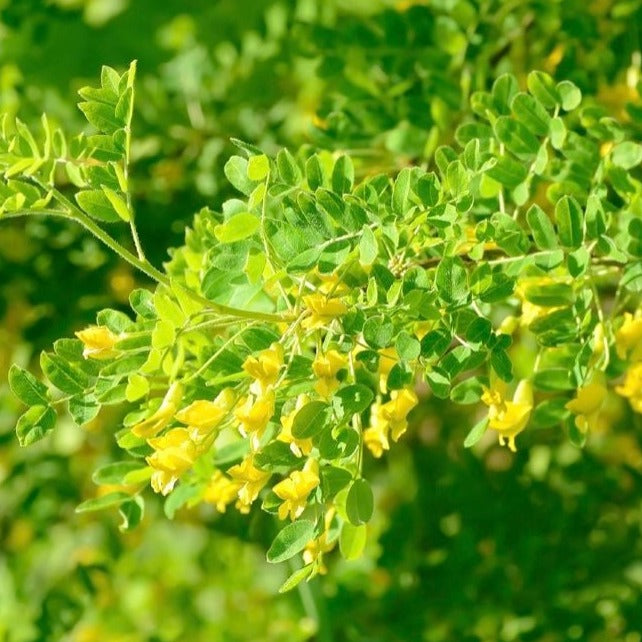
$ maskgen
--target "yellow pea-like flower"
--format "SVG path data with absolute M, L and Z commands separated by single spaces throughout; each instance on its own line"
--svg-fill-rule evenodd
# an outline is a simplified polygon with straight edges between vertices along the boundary
M 148 444 L 156 451 L 145 460 L 154 470 L 151 477 L 151 485 L 155 492 L 167 495 L 172 489 L 182 473 L 190 468 L 200 453 L 196 444 L 191 438 L 188 430 L 184 428 L 174 428 L 162 436 L 149 439 Z
M 576 397 L 565 405 L 565 408 L 571 411 L 575 416 L 575 426 L 583 433 L 595 428 L 599 418 L 599 414 L 607 395 L 607 390 L 603 383 L 599 381 L 594 381 L 577 389 Z
M 98 326 L 94 325 L 75 333 L 76 337 L 84 344 L 83 357 L 100 360 L 113 358 L 119 354 L 119 351 L 114 348 L 115 345 L 122 337 L 114 333 L 106 326 Z
M 418 399 L 414 389 L 409 388 L 405 388 L 401 390 L 396 390 L 391 393 L 391 399 L 381 407 L 381 411 L 382 417 L 389 423 L 392 440 L 396 442 L 405 432 L 408 426 L 407 417 L 408 413 L 418 404 Z
M 175 416 L 178 421 L 189 426 L 192 430 L 194 437 L 201 438 L 208 435 L 213 429 L 217 427 L 230 411 L 233 406 L 235 397 L 234 393 L 231 389 L 225 388 L 213 401 L 205 400 L 198 400 L 177 412 Z
M 309 399 L 308 395 L 302 394 L 297 397 L 294 409 L 289 413 L 282 415 L 280 420 L 282 428 L 276 439 L 289 444 L 292 451 L 297 457 L 306 456 L 310 454 L 313 444 L 311 439 L 297 439 L 292 434 L 292 428 L 295 416 L 300 409 L 308 403 Z
M 273 488 L 274 493 L 280 498 L 284 500 L 278 510 L 278 517 L 283 520 L 289 515 L 292 521 L 299 517 L 305 508 L 309 494 L 319 485 L 320 481 L 318 471 L 318 462 L 314 459 L 308 459 L 304 467 L 301 471 L 293 471 L 288 477 L 277 484 Z
M 228 474 L 239 486 L 237 494 L 238 498 L 236 505 L 237 509 L 242 513 L 249 512 L 251 505 L 256 499 L 258 495 L 269 479 L 271 475 L 269 472 L 265 472 L 255 467 L 252 455 L 249 455 L 239 464 L 229 469 Z
M 330 350 L 324 354 L 320 353 L 317 354 L 313 363 L 312 368 L 317 380 L 314 387 L 317 393 L 324 399 L 328 399 L 339 386 L 339 381 L 335 378 L 338 372 L 347 366 L 347 358 L 336 350 Z
M 642 314 L 638 313 L 634 316 L 630 313 L 624 313 L 624 321 L 620 328 L 615 332 L 615 341 L 617 353 L 620 358 L 629 360 L 635 362 L 642 361 Z
M 262 396 L 255 398 L 251 395 L 246 398 L 243 404 L 234 411 L 234 414 L 239 423 L 239 430 L 244 437 L 250 437 L 252 449 L 257 450 L 259 446 L 260 439 L 275 411 L 275 395 L 273 390 L 269 389 Z
M 255 380 L 251 386 L 250 391 L 257 395 L 261 395 L 271 386 L 277 381 L 280 369 L 283 364 L 283 349 L 281 344 L 275 343 L 269 348 L 259 353 L 258 356 L 249 356 L 243 364 L 243 369 Z
M 303 320 L 302 326 L 307 329 L 319 328 L 327 325 L 335 318 L 342 316 L 348 312 L 348 307 L 344 302 L 337 298 L 328 298 L 320 292 L 303 297 L 304 304 L 310 312 L 309 316 Z
M 168 390 L 160 406 L 152 415 L 133 426 L 131 430 L 134 435 L 143 438 L 153 437 L 166 427 L 174 416 L 182 399 L 183 391 L 183 386 L 178 382 L 174 382 Z
M 208 503 L 213 504 L 218 512 L 223 513 L 226 511 L 226 507 L 238 498 L 238 492 L 243 484 L 240 481 L 231 479 L 225 475 L 222 471 L 216 470 L 210 479 L 203 495 L 203 500 Z
M 383 416 L 381 403 L 378 401 L 373 403 L 370 409 L 370 423 L 363 433 L 364 444 L 368 448 L 375 458 L 380 458 L 385 450 L 390 450 L 389 439 L 390 424 Z
M 622 396 L 628 398 L 631 406 L 636 413 L 642 414 L 642 362 L 631 364 L 626 373 L 624 383 L 615 388 L 616 392 Z
M 321 574 L 327 574 L 327 568 L 323 562 L 323 554 L 330 551 L 336 546 L 337 538 L 334 538 L 331 542 L 329 539 L 329 532 L 331 527 L 331 523 L 335 513 L 335 509 L 331 508 L 326 512 L 324 520 L 324 532 L 317 538 L 312 540 L 307 543 L 303 552 L 303 560 L 306 565 L 317 561 L 317 571 Z
M 399 359 L 396 349 L 393 347 L 389 347 L 379 350 L 379 360 L 377 372 L 379 376 L 379 384 L 380 392 L 384 395 L 387 391 L 387 379 L 393 367 L 398 363 Z
M 524 430 L 529 420 L 533 407 L 533 394 L 532 385 L 529 380 L 522 380 L 518 385 L 512 400 L 506 400 L 504 396 L 505 385 L 498 382 L 498 387 L 486 390 L 481 400 L 489 405 L 489 427 L 497 431 L 500 445 L 507 445 L 511 451 L 516 452 L 515 437 Z

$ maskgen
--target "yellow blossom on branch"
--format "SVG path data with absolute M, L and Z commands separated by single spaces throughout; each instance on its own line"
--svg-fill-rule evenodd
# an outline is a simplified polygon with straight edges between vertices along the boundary
M 114 333 L 106 326 L 91 326 L 75 333 L 76 337 L 84 344 L 83 357 L 99 360 L 114 358 L 120 352 L 114 348 L 115 344 L 122 338 Z
M 262 394 L 277 381 L 280 369 L 283 364 L 283 349 L 281 344 L 275 343 L 269 348 L 259 353 L 258 356 L 249 356 L 243 364 L 243 370 L 249 374 L 254 380 L 249 390 L 258 396 Z
M 575 416 L 575 424 L 579 431 L 584 433 L 595 428 L 599 418 L 599 414 L 607 395 L 607 390 L 602 382 L 594 381 L 577 389 L 576 397 L 565 405 L 565 408 L 571 411 Z
M 234 404 L 235 396 L 233 390 L 226 388 L 220 392 L 218 396 L 213 401 L 205 400 L 198 400 L 177 412 L 175 416 L 178 421 L 189 426 L 194 438 L 201 438 L 207 436 L 214 428 L 218 426 L 225 417 L 230 411 Z
M 299 517 L 305 508 L 308 496 L 320 483 L 318 472 L 318 462 L 314 459 L 308 459 L 302 470 L 293 472 L 285 479 L 274 486 L 273 490 L 276 495 L 284 501 L 279 507 L 278 512 L 279 518 L 283 520 L 289 515 L 292 521 Z
M 186 428 L 174 428 L 162 436 L 154 438 L 148 440 L 149 445 L 156 451 L 146 459 L 148 463 L 154 470 L 151 477 L 151 485 L 155 492 L 167 495 L 173 488 L 180 475 L 190 468 L 199 454 L 198 448 Z
M 251 395 L 247 397 L 243 403 L 233 412 L 239 423 L 239 431 L 245 437 L 250 437 L 251 445 L 254 450 L 258 449 L 260 440 L 267 426 L 275 411 L 275 395 L 273 390 L 269 389 L 262 395 L 256 398 Z
M 221 470 L 216 470 L 210 479 L 203 494 L 203 500 L 208 503 L 213 504 L 218 512 L 223 513 L 226 511 L 226 507 L 238 498 L 238 493 L 242 484 L 237 480 L 230 479 Z
M 631 365 L 627 370 L 623 384 L 616 387 L 616 392 L 622 396 L 628 398 L 631 406 L 636 413 L 642 414 L 642 361 Z
M 381 393 L 384 394 L 387 392 L 387 379 L 393 367 L 398 363 L 399 359 L 396 349 L 393 347 L 389 347 L 379 350 L 379 359 L 377 372 L 379 376 L 379 388 Z
M 642 361 L 642 315 L 639 310 L 634 317 L 631 313 L 624 313 L 624 321 L 622 325 L 615 334 L 615 341 L 617 353 L 620 358 L 635 362 Z
M 302 394 L 297 397 L 294 409 L 290 412 L 281 416 L 281 422 L 282 428 L 276 439 L 289 444 L 292 452 L 298 457 L 305 455 L 309 455 L 313 446 L 311 438 L 303 439 L 297 439 L 292 434 L 292 428 L 295 416 L 300 409 L 308 403 L 309 399 L 308 395 Z
M 382 406 L 381 411 L 382 416 L 389 424 L 392 439 L 396 442 L 405 432 L 408 426 L 407 417 L 408 413 L 418 404 L 418 399 L 414 389 L 410 388 L 403 388 L 405 389 L 393 391 L 390 400 Z
M 348 307 L 344 302 L 337 298 L 328 298 L 320 292 L 302 297 L 305 305 L 311 314 L 303 320 L 302 327 L 309 329 L 322 327 L 327 325 L 334 319 L 347 313 Z
M 174 416 L 182 399 L 183 391 L 183 386 L 178 382 L 174 382 L 169 388 L 158 409 L 149 417 L 141 421 L 132 427 L 132 433 L 137 436 L 143 438 L 153 437 L 166 427 Z
M 381 402 L 377 401 L 370 407 L 370 425 L 364 430 L 363 434 L 364 444 L 368 448 L 375 458 L 380 458 L 385 450 L 389 450 L 389 423 L 383 416 L 381 411 L 382 407 Z
M 314 562 L 318 563 L 317 570 L 322 575 L 327 573 L 327 568 L 323 562 L 323 554 L 332 550 L 335 546 L 337 541 L 336 537 L 330 540 L 330 533 L 331 523 L 336 511 L 333 507 L 326 512 L 324 520 L 324 531 L 318 538 L 314 539 L 307 543 L 303 552 L 303 560 L 306 565 Z
M 330 350 L 324 354 L 320 353 L 317 354 L 312 365 L 313 372 L 318 379 L 314 387 L 317 393 L 324 399 L 328 399 L 339 386 L 339 381 L 335 378 L 338 372 L 347 366 L 347 358 L 336 350 Z
M 227 471 L 229 475 L 234 481 L 238 483 L 238 489 L 237 493 L 238 499 L 236 506 L 241 513 L 245 513 L 249 512 L 251 505 L 256 499 L 259 493 L 269 480 L 271 473 L 262 471 L 254 466 L 252 455 L 249 455 L 239 464 L 231 468 Z
M 499 443 L 504 446 L 505 442 L 511 451 L 516 452 L 515 437 L 524 430 L 529 420 L 533 407 L 533 393 L 531 381 L 523 380 L 518 385 L 512 400 L 505 400 L 505 386 L 502 381 L 494 388 L 487 389 L 482 396 L 482 400 L 489 406 L 488 418 L 490 428 L 498 432 Z

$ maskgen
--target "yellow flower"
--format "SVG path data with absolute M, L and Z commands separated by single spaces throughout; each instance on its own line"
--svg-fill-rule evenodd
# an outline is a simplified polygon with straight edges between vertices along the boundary
M 393 346 L 379 350 L 379 361 L 378 365 L 379 387 L 382 394 L 387 393 L 387 379 L 389 374 L 392 369 L 398 362 L 398 355 L 396 350 Z
M 104 359 L 109 359 L 119 354 L 119 351 L 114 348 L 115 344 L 119 341 L 121 337 L 115 334 L 106 326 L 91 326 L 75 333 L 76 337 L 84 344 L 83 355 L 84 358 L 90 358 L 99 360 Z
M 259 493 L 271 476 L 270 472 L 265 472 L 255 467 L 253 463 L 253 458 L 250 454 L 239 464 L 231 468 L 227 471 L 231 478 L 239 484 L 238 493 L 238 500 L 236 504 L 237 509 L 243 513 L 249 512 L 251 505 L 256 499 Z
M 306 565 L 314 562 L 318 562 L 318 566 L 317 570 L 321 574 L 327 573 L 327 568 L 323 562 L 323 554 L 332 550 L 336 544 L 336 538 L 329 542 L 329 532 L 331 527 L 331 523 L 335 513 L 335 509 L 331 508 L 326 512 L 324 520 L 324 532 L 318 538 L 311 540 L 307 543 L 303 552 L 303 560 Z
M 229 412 L 233 406 L 235 394 L 231 389 L 227 388 L 220 392 L 214 401 L 204 400 L 198 400 L 186 407 L 180 410 L 175 416 L 177 420 L 189 426 L 192 432 L 193 438 L 201 438 L 207 436 L 223 419 Z
M 336 350 L 329 350 L 326 354 L 318 353 L 317 354 L 311 368 L 318 379 L 314 387 L 316 391 L 322 398 L 328 399 L 340 385 L 335 376 L 339 371 L 347 366 L 347 358 Z
M 385 450 L 390 450 L 388 436 L 390 427 L 388 421 L 383 417 L 381 403 L 378 401 L 371 405 L 370 414 L 370 426 L 366 428 L 363 433 L 364 444 L 368 448 L 375 458 L 380 458 Z
M 271 347 L 259 353 L 257 357 L 253 356 L 249 356 L 243 364 L 243 369 L 255 380 L 250 389 L 254 394 L 259 395 L 263 394 L 267 389 L 277 381 L 280 369 L 283 364 L 283 349 L 281 344 L 274 343 Z
M 635 317 L 629 313 L 624 313 L 624 321 L 622 325 L 615 334 L 615 339 L 616 349 L 619 357 L 633 362 L 642 361 L 642 315 L 639 310 Z
M 297 397 L 296 403 L 294 408 L 290 413 L 282 415 L 280 420 L 282 428 L 277 438 L 277 440 L 290 444 L 290 448 L 297 457 L 304 455 L 309 455 L 313 446 L 311 439 L 297 439 L 292 434 L 292 427 L 295 415 L 309 400 L 308 395 L 302 394 Z
M 304 296 L 303 300 L 306 306 L 311 313 L 308 317 L 303 320 L 302 325 L 305 328 L 310 329 L 322 327 L 328 325 L 334 318 L 347 314 L 348 308 L 344 302 L 336 298 L 329 298 L 319 293 Z
M 155 435 L 168 425 L 176 412 L 182 398 L 183 388 L 179 382 L 174 382 L 168 390 L 159 408 L 149 417 L 133 426 L 131 430 L 134 435 L 143 438 L 153 437 Z
M 155 492 L 166 495 L 171 491 L 181 474 L 190 468 L 199 454 L 197 446 L 191 438 L 187 429 L 183 428 L 174 428 L 162 436 L 154 438 L 148 440 L 149 445 L 156 451 L 146 459 L 148 463 L 154 470 L 151 477 L 151 485 Z
M 392 439 L 396 442 L 405 433 L 408 424 L 407 420 L 407 416 L 412 409 L 417 405 L 418 399 L 414 389 L 406 388 L 391 393 L 391 400 L 384 404 L 381 409 L 382 417 L 388 422 L 391 432 Z
M 627 370 L 624 383 L 616 388 L 616 392 L 622 396 L 628 398 L 632 408 L 636 412 L 642 414 L 642 361 L 631 365 Z
M 575 420 L 576 427 L 583 433 L 595 428 L 599 417 L 599 414 L 607 395 L 607 390 L 602 382 L 595 381 L 578 388 L 576 398 L 568 402 L 564 407 L 576 415 Z
M 213 504 L 218 512 L 224 513 L 227 506 L 237 499 L 239 490 L 241 487 L 241 482 L 230 479 L 219 470 L 216 470 L 210 479 L 203 495 L 203 500 L 208 503 Z
M 288 477 L 277 484 L 273 488 L 274 493 L 280 498 L 285 501 L 279 506 L 278 513 L 279 518 L 283 520 L 289 515 L 292 521 L 299 517 L 305 508 L 308 496 L 320 483 L 318 472 L 318 462 L 314 459 L 308 459 L 304 467 L 301 471 L 293 471 Z
M 527 425 L 533 406 L 533 397 L 532 384 L 527 380 L 521 380 L 517 387 L 512 401 L 505 399 L 505 384 L 498 382 L 494 388 L 487 389 L 482 396 L 482 400 L 489 406 L 489 427 L 497 431 L 500 445 L 505 445 L 505 439 L 510 450 L 516 452 L 515 438 Z
M 251 395 L 246 398 L 243 404 L 234 411 L 234 415 L 239 422 L 239 431 L 245 437 L 250 437 L 252 447 L 255 451 L 259 446 L 260 439 L 275 411 L 275 396 L 274 391 L 270 389 L 262 396 L 255 398 Z

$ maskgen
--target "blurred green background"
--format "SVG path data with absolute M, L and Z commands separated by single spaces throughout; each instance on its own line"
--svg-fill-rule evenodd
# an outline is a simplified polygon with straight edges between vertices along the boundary
M 642 424 L 622 403 L 609 408 L 600 430 L 580 452 L 554 431 L 525 435 L 517 456 L 484 439 L 472 453 L 461 446 L 473 417 L 425 395 L 409 438 L 366 472 L 376 487 L 377 507 L 365 556 L 357 562 L 330 561 L 329 574 L 288 595 L 276 594 L 289 569 L 267 565 L 263 557 L 274 527 L 264 514 L 218 516 L 208 508 L 179 512 L 171 522 L 153 500 L 141 528 L 123 536 L 116 515 L 74 515 L 74 506 L 97 492 L 90 471 L 109 459 L 117 417 L 102 416 L 84 432 L 67 421 L 45 442 L 21 451 L 12 429 L 20 410 L 4 382 L 10 362 L 33 367 L 38 350 L 92 321 L 97 309 L 108 306 L 124 309 L 130 289 L 146 283 L 81 231 L 60 222 L 34 220 L 0 222 L 0 641 L 90 642 L 291 640 L 402 641 L 642 641 Z M 635 88 L 640 72 L 641 0 L 431 0 L 162 0 L 0 0 L 0 109 L 34 124 L 44 110 L 70 132 L 84 127 L 74 91 L 97 78 L 102 63 L 123 70 L 132 58 L 139 61 L 133 152 L 137 218 L 151 260 L 158 265 L 169 258 L 167 249 L 180 245 L 194 212 L 204 205 L 216 208 L 231 194 L 221 172 L 235 136 L 272 151 L 283 145 L 309 144 L 361 156 L 366 169 L 392 171 L 412 162 L 428 163 L 437 144 L 452 140 L 454 125 L 466 118 L 468 97 L 508 70 L 520 77 L 537 68 L 578 83 L 589 101 L 597 101 L 639 133 L 642 129 L 642 104 Z

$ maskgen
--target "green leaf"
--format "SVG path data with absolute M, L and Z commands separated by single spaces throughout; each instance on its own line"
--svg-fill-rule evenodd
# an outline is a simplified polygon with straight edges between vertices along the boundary
M 267 561 L 271 563 L 277 563 L 285 561 L 291 558 L 304 549 L 307 543 L 314 538 L 315 527 L 315 523 L 310 520 L 301 519 L 286 526 L 279 532 L 273 541 L 266 555 Z
M 281 178 L 287 185 L 297 185 L 301 180 L 301 172 L 294 156 L 286 149 L 281 149 L 277 155 L 277 167 Z
M 374 395 L 371 389 L 361 384 L 353 384 L 340 388 L 335 394 L 331 402 L 340 417 L 346 417 L 350 418 L 355 414 L 361 413 L 369 407 L 374 397 Z
M 500 156 L 496 161 L 486 172 L 489 177 L 508 188 L 513 189 L 522 183 L 527 177 L 528 173 L 526 167 L 522 164 L 513 159 L 508 156 Z
M 540 141 L 523 125 L 518 121 L 509 117 L 499 117 L 495 123 L 495 132 L 500 142 L 504 143 L 507 149 L 511 152 L 517 155 L 535 155 L 538 151 L 540 147 Z
M 567 248 L 576 248 L 581 245 L 583 238 L 583 213 L 580 206 L 573 196 L 564 196 L 558 200 L 555 209 L 555 218 L 558 226 L 559 236 L 562 245 Z
M 298 439 L 304 439 L 312 437 L 323 431 L 327 423 L 329 412 L 329 406 L 324 402 L 318 400 L 314 400 L 302 407 L 296 414 L 293 421 L 292 430 L 292 435 Z
M 47 387 L 30 373 L 13 363 L 9 371 L 8 378 L 9 385 L 14 395 L 23 403 L 28 406 L 39 405 L 48 405 L 47 391 Z
M 93 396 L 83 396 L 75 397 L 69 400 L 68 406 L 69 412 L 76 424 L 81 427 L 93 420 L 98 414 L 100 410 L 100 405 Z
M 483 383 L 478 377 L 473 377 L 462 381 L 453 387 L 450 393 L 451 400 L 458 404 L 467 405 L 476 403 L 481 399 L 483 392 Z
M 581 104 L 582 96 L 580 89 L 573 83 L 567 80 L 563 80 L 557 84 L 556 89 L 561 101 L 562 108 L 566 111 L 570 111 L 576 108 Z
M 85 116 L 88 122 L 98 129 L 102 133 L 112 134 L 123 126 L 126 122 L 117 118 L 114 111 L 114 107 L 108 104 L 94 101 L 88 101 L 86 102 L 80 102 L 78 106 Z
M 436 279 L 435 284 L 440 297 L 447 303 L 458 304 L 463 302 L 468 297 L 468 274 L 462 261 L 457 257 L 444 257 L 440 262 L 436 271 Z
M 103 185 L 102 189 L 112 207 L 117 214 L 123 221 L 128 222 L 131 220 L 131 213 L 125 200 L 115 191 Z
M 373 348 L 382 348 L 387 347 L 391 343 L 394 333 L 394 329 L 392 323 L 382 317 L 371 317 L 364 322 L 363 333 L 365 341 Z
M 641 144 L 628 141 L 617 144 L 612 150 L 611 157 L 613 164 L 626 170 L 632 169 L 642 162 L 642 144 Z
M 141 469 L 141 463 L 136 461 L 123 461 L 119 462 L 113 462 L 102 466 L 95 470 L 92 475 L 92 480 L 96 485 L 107 484 L 124 484 L 126 475 L 135 470 Z
M 49 381 L 61 391 L 70 394 L 78 394 L 83 392 L 88 385 L 88 378 L 83 372 L 68 363 L 57 355 L 44 352 L 42 351 L 40 361 L 41 369 Z
M 476 444 L 481 438 L 486 431 L 488 426 L 489 421 L 488 417 L 485 417 L 477 423 L 469 432 L 464 442 L 464 447 L 469 448 Z
M 241 212 L 233 216 L 224 223 L 215 226 L 214 233 L 217 239 L 222 243 L 233 243 L 244 239 L 254 234 L 260 228 L 260 220 L 256 215 L 246 212 Z
M 16 433 L 21 446 L 28 446 L 40 440 L 55 428 L 56 414 L 53 408 L 49 406 L 39 405 L 34 405 L 27 410 L 18 420 L 16 427 Z
M 324 500 L 328 500 L 334 497 L 352 481 L 352 473 L 346 469 L 334 466 L 323 466 L 320 471 L 321 475 L 321 486 Z
M 364 479 L 358 479 L 353 482 L 348 491 L 346 498 L 346 514 L 350 523 L 356 526 L 367 523 L 371 519 L 374 508 L 374 498 L 370 484 Z
M 395 344 L 396 350 L 400 358 L 404 361 L 411 361 L 418 358 L 421 353 L 421 344 L 417 338 L 404 331 L 397 336 Z
M 253 156 L 248 160 L 247 169 L 247 175 L 249 179 L 256 182 L 263 181 L 268 176 L 270 169 L 269 158 L 264 154 Z
M 362 230 L 361 236 L 359 240 L 359 245 L 360 263 L 363 265 L 371 265 L 377 257 L 378 253 L 378 243 L 373 231 L 367 224 Z
M 85 190 L 79 192 L 75 195 L 75 199 L 82 210 L 94 218 L 107 223 L 118 222 L 121 218 L 115 210 L 107 196 L 102 190 Z
M 450 380 L 443 371 L 437 368 L 432 368 L 430 371 L 426 372 L 425 377 L 433 393 L 437 398 L 446 399 L 449 395 L 451 385 Z
M 530 92 L 542 105 L 548 109 L 554 109 L 560 101 L 559 93 L 551 76 L 541 71 L 534 71 L 528 74 L 527 81 L 527 85 Z
M 365 525 L 355 526 L 350 523 L 344 523 L 342 526 L 339 541 L 340 552 L 344 559 L 349 560 L 353 560 L 357 559 L 362 555 L 367 539 L 367 528 Z
M 533 204 L 526 213 L 526 219 L 532 234 L 534 242 L 538 248 L 542 250 L 554 249 L 558 246 L 557 238 L 553 224 L 547 214 L 537 205 Z
M 199 487 L 194 485 L 181 483 L 171 493 L 164 502 L 164 513 L 168 519 L 173 519 L 177 510 L 184 506 L 192 498 L 199 494 Z
M 311 563 L 293 572 L 280 587 L 278 592 L 282 594 L 291 590 L 297 586 L 301 581 L 306 580 L 310 577 L 314 569 L 314 564 Z
M 545 108 L 533 97 L 526 93 L 520 92 L 514 98 L 511 105 L 511 109 L 516 118 L 528 129 L 534 134 L 538 136 L 546 136 L 549 131 L 549 125 L 551 118 Z
M 324 179 L 323 170 L 318 155 L 314 153 L 306 162 L 305 170 L 308 187 L 313 191 L 323 186 Z
M 144 500 L 142 496 L 138 495 L 123 503 L 119 506 L 119 513 L 121 516 L 121 522 L 118 529 L 123 532 L 133 529 L 141 522 L 144 514 Z
M 345 155 L 341 155 L 337 160 L 333 169 L 331 182 L 333 191 L 337 194 L 343 194 L 351 191 L 354 181 L 354 167 L 351 158 Z
M 120 491 L 116 491 L 98 497 L 87 500 L 78 505 L 75 509 L 76 513 L 81 513 L 97 511 L 119 505 L 126 501 L 130 500 L 131 496 L 127 493 Z
M 246 196 L 250 194 L 254 188 L 254 182 L 249 179 L 247 174 L 249 162 L 245 158 L 238 156 L 231 156 L 224 166 L 224 173 L 231 185 Z
M 404 216 L 407 212 L 410 205 L 409 200 L 411 193 L 411 188 L 413 173 L 413 169 L 409 168 L 403 168 L 395 179 L 392 196 L 392 207 L 394 212 L 399 216 Z

